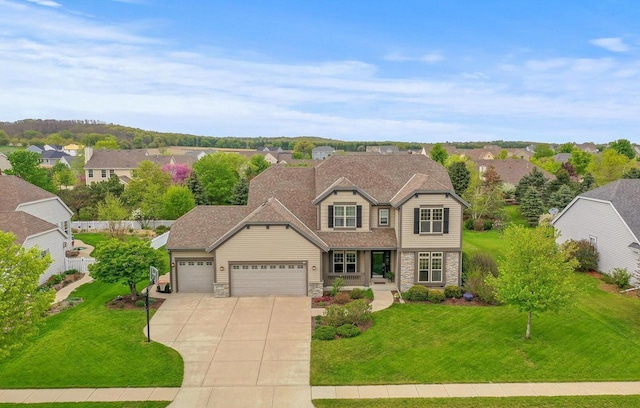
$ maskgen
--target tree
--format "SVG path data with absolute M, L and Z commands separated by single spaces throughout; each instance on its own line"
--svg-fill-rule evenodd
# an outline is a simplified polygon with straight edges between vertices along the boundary
M 11 350 L 18 348 L 32 335 L 36 333 L 55 296 L 53 291 L 46 291 L 38 290 L 39 277 L 46 271 L 52 261 L 50 255 L 41 257 L 40 249 L 36 247 L 26 249 L 15 243 L 15 235 L 0 231 L 0 332 L 0 360 L 10 354 Z
M 76 182 L 76 178 L 71 168 L 67 167 L 64 163 L 59 162 L 54 165 L 52 169 L 52 179 L 55 186 L 60 191 L 64 185 L 64 187 L 73 186 Z
M 574 149 L 571 153 L 571 157 L 568 160 L 574 167 L 577 174 L 583 175 L 586 174 L 589 165 L 593 156 L 591 153 L 583 151 L 578 149 Z
M 97 143 L 93 146 L 97 149 L 103 149 L 116 150 L 120 149 L 120 145 L 118 144 L 118 140 L 114 137 L 112 138 L 105 139 L 95 142 Z
M 573 282 L 573 273 L 576 263 L 566 251 L 560 250 L 555 240 L 557 236 L 551 227 L 539 227 L 531 229 L 516 225 L 512 225 L 505 230 L 504 237 L 505 248 L 504 253 L 504 258 L 499 260 L 499 273 L 497 277 L 487 276 L 488 283 L 495 288 L 498 300 L 515 307 L 520 311 L 528 314 L 525 338 L 529 340 L 531 333 L 531 321 L 533 313 L 542 313 L 548 311 L 558 311 L 570 304 L 576 287 Z
M 245 174 L 249 180 L 256 176 L 268 168 L 270 165 L 262 155 L 256 154 L 251 157 L 248 164 Z
M 165 192 L 171 184 L 171 176 L 163 171 L 159 165 L 147 160 L 143 160 L 133 172 L 132 177 L 125 189 L 124 197 L 129 206 L 133 208 L 142 205 L 145 198 L 156 200 Z M 154 197 L 150 194 L 158 194 Z
M 136 300 L 137 296 L 136 284 L 143 281 L 149 277 L 149 267 L 154 266 L 160 270 L 166 269 L 165 260 L 165 254 L 150 247 L 150 242 L 138 240 L 121 241 L 116 239 L 112 239 L 97 246 L 94 252 L 95 256 L 97 262 L 89 266 L 91 276 L 96 280 L 108 283 L 113 283 L 121 281 L 128 286 L 132 300 Z
M 430 154 L 431 159 L 443 165 L 449 156 L 448 153 L 440 143 L 436 143 L 432 148 Z
M 527 224 L 530 226 L 534 226 L 538 225 L 538 219 L 545 211 L 544 203 L 543 202 L 541 193 L 534 187 L 530 187 L 522 197 L 521 202 L 520 211 L 523 217 L 527 220 Z
M 557 208 L 560 212 L 573 200 L 576 195 L 572 188 L 567 185 L 562 185 L 558 190 L 551 194 L 549 201 L 549 208 Z
M 241 172 L 248 160 L 243 156 L 233 153 L 219 152 L 205 156 L 194 164 L 194 170 L 198 173 L 198 177 L 203 187 L 205 202 L 209 204 L 221 205 L 230 203 L 233 188 L 240 178 Z
M 165 219 L 174 220 L 179 218 L 195 207 L 195 201 L 192 193 L 187 186 L 171 186 L 164 195 L 162 200 L 164 207 L 163 215 Z
M 552 157 L 554 154 L 554 150 L 547 144 L 542 143 L 544 144 L 539 144 L 535 146 L 534 151 L 534 158 L 536 159 L 540 159 L 546 157 Z
M 91 205 L 96 205 L 101 202 L 103 202 L 108 195 L 115 197 L 121 197 L 125 190 L 125 185 L 121 183 L 119 177 L 114 174 L 107 180 L 106 180 L 91 184 L 89 187 L 91 200 Z
M 572 153 L 572 152 L 575 148 L 575 143 L 571 142 L 566 142 L 568 143 L 561 144 L 558 148 L 558 153 Z
M 108 225 L 109 235 L 113 238 L 122 239 L 127 228 L 127 227 L 124 221 L 129 217 L 129 211 L 124 207 L 120 198 L 108 194 L 104 199 L 104 201 L 97 204 L 98 218 L 101 221 L 107 221 Z
M 249 182 L 245 178 L 241 178 L 238 182 L 234 187 L 232 193 L 231 200 L 231 204 L 236 205 L 246 205 L 248 200 L 249 186 Z
M 167 164 L 162 166 L 162 170 L 170 175 L 171 179 L 174 184 L 184 184 L 189 177 L 191 172 L 191 168 L 187 165 L 178 163 L 176 164 Z
M 640 169 L 636 167 L 637 168 L 633 168 L 623 174 L 623 178 L 626 179 L 640 179 Z
M 533 187 L 542 193 L 546 187 L 547 180 L 544 176 L 544 174 L 535 167 L 530 174 L 523 176 L 516 187 L 515 196 L 518 201 L 519 202 L 530 187 Z
M 6 174 L 15 175 L 30 183 L 50 192 L 55 192 L 55 187 L 49 177 L 46 169 L 40 167 L 40 156 L 36 153 L 25 150 L 16 151 L 8 155 L 8 159 L 11 164 L 11 169 L 6 170 Z
M 497 154 L 496 159 L 498 159 L 503 160 L 508 158 L 509 154 L 509 153 L 506 149 L 502 149 L 498 155 Z
M 310 159 L 312 156 L 312 151 L 315 147 L 314 143 L 310 141 L 306 140 L 299 140 L 294 144 L 293 152 L 294 158 L 303 159 Z
M 606 149 L 602 154 L 594 157 L 589 166 L 589 172 L 592 173 L 595 178 L 597 184 L 601 186 L 622 178 L 623 174 L 630 168 L 630 159 L 626 156 L 613 149 Z
M 503 204 L 501 183 L 498 177 L 491 175 L 496 172 L 492 165 L 484 174 L 485 180 L 482 179 L 479 173 L 474 170 L 471 175 L 471 182 L 462 197 L 470 204 L 470 207 L 466 210 L 471 219 L 475 220 L 483 218 L 497 218 L 500 214 Z M 488 172 L 489 178 L 486 177 Z
M 623 155 L 629 158 L 630 160 L 635 158 L 636 154 L 629 140 L 624 139 L 620 139 L 610 144 L 610 148 L 614 150 L 618 153 Z
M 471 173 L 464 162 L 457 161 L 452 163 L 448 168 L 448 172 L 455 191 L 461 197 L 468 187 L 470 182 Z
M 203 188 L 199 180 L 197 173 L 193 170 L 186 182 L 186 185 L 192 193 L 195 201 L 195 205 L 202 205 L 206 204 Z

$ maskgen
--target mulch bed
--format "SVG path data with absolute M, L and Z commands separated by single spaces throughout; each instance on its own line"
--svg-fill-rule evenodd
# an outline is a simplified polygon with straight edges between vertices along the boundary
M 613 284 L 609 284 L 603 281 L 603 274 L 599 272 L 595 271 L 584 272 L 591 276 L 600 280 L 600 284 L 599 288 L 604 291 L 615 294 L 627 297 L 636 298 L 640 298 L 640 291 L 621 292 L 621 289 L 617 285 Z
M 318 297 L 312 298 L 312 308 L 325 308 L 333 304 L 343 305 L 357 299 L 350 299 L 344 303 L 336 302 L 334 297 L 330 296 L 330 291 L 324 291 L 322 297 Z M 339 293 L 344 293 L 348 294 L 352 291 L 348 290 L 344 290 Z M 372 300 L 365 298 L 369 304 Z
M 48 316 L 54 315 L 71 308 L 83 302 L 83 298 L 77 297 L 70 297 L 60 302 L 53 304 L 47 312 Z
M 463 298 L 456 299 L 454 298 L 448 298 L 438 304 L 456 306 L 495 306 L 490 304 L 480 301 L 475 298 L 470 301 L 467 301 Z M 396 297 L 397 291 L 392 291 L 394 298 L 394 303 L 400 303 L 399 297 Z M 405 303 L 414 303 L 419 304 L 430 303 L 428 302 L 419 302 L 409 301 L 405 300 Z
M 53 289 L 57 291 L 67 286 L 72 283 L 81 279 L 84 277 L 84 273 L 79 272 L 75 272 L 77 273 L 66 275 L 64 279 L 64 280 L 59 283 L 52 286 Z
M 129 294 L 125 296 L 119 296 L 106 303 L 106 307 L 110 309 L 123 310 L 145 310 L 145 297 L 141 295 L 134 301 Z M 149 297 L 149 308 L 154 310 L 159 308 L 163 303 L 165 299 L 161 298 L 157 298 Z M 140 306 L 136 303 L 141 302 Z

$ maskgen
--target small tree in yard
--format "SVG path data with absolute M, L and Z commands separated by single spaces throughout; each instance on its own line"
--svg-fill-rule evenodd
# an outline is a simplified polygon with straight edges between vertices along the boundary
M 113 239 L 98 246 L 95 251 L 96 264 L 89 265 L 90 275 L 96 280 L 108 283 L 113 283 L 121 281 L 128 286 L 130 291 L 132 300 L 136 300 L 137 296 L 136 284 L 142 281 L 149 278 L 149 266 L 156 266 L 160 271 L 164 269 L 165 259 L 162 253 L 150 247 L 149 241 L 132 240 L 126 242 Z
M 517 307 L 519 311 L 527 312 L 528 316 L 525 338 L 530 339 L 532 314 L 550 311 L 557 311 L 569 305 L 576 290 L 573 280 L 573 273 L 576 263 L 567 252 L 560 249 L 556 243 L 556 235 L 553 229 L 548 227 L 539 227 L 532 229 L 517 225 L 513 225 L 505 230 L 504 239 L 506 246 L 503 259 L 499 260 L 499 273 L 498 277 L 488 276 L 487 283 L 495 288 L 497 299 L 501 302 Z
M 0 231 L 0 360 L 9 355 L 10 351 L 21 346 L 27 338 L 36 332 L 44 314 L 48 309 L 54 299 L 54 291 L 37 291 L 39 276 L 45 272 L 51 262 L 51 258 L 48 254 L 43 258 L 38 248 L 25 249 L 15 243 L 15 235 Z
M 101 221 L 107 221 L 108 223 L 109 235 L 113 238 L 121 239 L 127 229 L 127 226 L 124 221 L 129 217 L 129 212 L 125 209 L 121 200 L 117 197 L 116 197 L 109 194 L 105 197 L 104 202 L 98 203 L 98 219 Z

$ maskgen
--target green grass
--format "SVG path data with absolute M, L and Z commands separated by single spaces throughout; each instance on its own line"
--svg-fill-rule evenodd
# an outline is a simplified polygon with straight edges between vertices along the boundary
M 463 230 L 463 249 L 467 254 L 472 254 L 476 252 L 486 252 L 490 253 L 496 258 L 503 256 L 502 250 L 503 246 L 502 237 L 498 231 L 492 230 L 479 232 L 468 230 Z M 506 206 L 504 209 L 507 215 L 510 224 L 521 225 L 526 225 L 526 223 L 519 211 L 519 206 Z
M 106 233 L 98 232 L 92 233 L 74 233 L 74 239 L 80 240 L 86 244 L 93 246 L 95 248 L 99 244 L 106 241 L 111 240 L 110 236 Z M 140 238 L 132 235 L 126 235 L 126 240 L 136 240 Z
M 487 397 L 471 398 L 442 398 L 373 399 L 351 400 L 347 399 L 335 400 L 313 400 L 315 407 L 320 408 L 421 408 L 425 407 L 454 408 L 527 408 L 531 407 L 542 408 L 589 408 L 593 407 L 608 408 L 614 408 L 636 407 L 640 406 L 640 395 L 633 395 L 629 396 L 570 396 L 548 397 L 516 397 L 494 398 Z
M 0 146 L 0 152 L 1 152 L 8 156 L 10 154 L 16 151 L 24 150 L 25 149 L 24 147 L 14 146 Z
M 146 321 L 145 310 L 109 310 L 104 304 L 119 294 L 127 294 L 127 286 L 120 284 L 108 284 L 95 282 L 81 286 L 73 295 L 84 298 L 84 302 L 73 308 L 48 318 L 38 336 L 33 338 L 22 348 L 0 363 L 0 388 L 65 388 L 88 387 L 161 387 L 181 385 L 183 374 L 183 360 L 176 351 L 155 342 L 147 343 L 143 331 Z
M 54 403 L 21 404 L 15 403 L 8 403 L 4 404 L 0 403 L 0 408 L 21 408 L 25 407 L 44 408 L 166 408 L 170 403 L 170 401 L 151 401 L 129 402 L 100 402 Z
M 333 341 L 312 341 L 311 380 L 312 385 L 498 382 L 593 381 L 640 380 L 640 363 L 636 357 L 640 348 L 640 300 L 607 293 L 599 288 L 599 281 L 587 275 L 576 274 L 577 282 L 582 291 L 578 298 L 578 302 L 571 312 L 544 314 L 533 318 L 531 340 L 524 340 L 526 314 L 505 306 L 491 307 L 454 306 L 431 304 L 397 304 L 388 309 L 375 313 L 373 326 L 358 337 Z

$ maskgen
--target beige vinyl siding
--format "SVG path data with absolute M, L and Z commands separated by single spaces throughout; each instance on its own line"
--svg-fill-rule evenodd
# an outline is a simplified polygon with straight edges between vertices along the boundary
M 413 197 L 403 204 L 400 210 L 402 212 L 401 239 L 402 248 L 460 248 L 461 244 L 462 205 L 457 201 L 451 197 L 447 197 L 443 194 L 421 194 L 417 198 Z M 413 233 L 414 219 L 414 209 L 422 206 L 440 206 L 444 208 L 449 208 L 449 233 L 445 234 L 421 235 Z
M 177 265 L 176 259 L 184 259 L 207 258 L 213 258 L 214 254 L 207 252 L 203 249 L 204 250 L 188 251 L 172 250 L 170 253 L 171 256 L 170 261 L 172 264 Z M 170 280 L 173 286 L 175 286 L 176 282 L 175 272 L 177 271 L 175 266 L 171 268 Z M 215 258 L 214 260 L 214 272 L 216 267 Z
M 371 228 L 379 228 L 379 213 L 380 209 L 387 209 L 389 212 L 389 222 L 387 226 L 380 226 L 380 228 L 393 228 L 395 224 L 396 220 L 396 209 L 391 207 L 387 207 L 371 206 L 370 217 L 370 224 Z M 363 222 L 364 225 L 364 219 Z
M 217 278 L 217 283 L 229 283 L 229 263 L 258 262 L 276 262 L 280 261 L 301 262 L 306 261 L 308 269 L 308 283 L 321 282 L 321 250 L 307 239 L 292 228 L 287 229 L 285 226 L 271 225 L 268 229 L 261 225 L 254 225 L 247 229 L 241 230 L 215 250 Z M 220 267 L 224 267 L 224 271 L 220 271 Z
M 350 191 L 338 191 L 336 195 L 332 193 L 325 198 L 320 204 L 320 231 L 339 231 L 345 228 L 328 228 L 328 206 L 331 205 L 347 204 L 360 205 L 362 206 L 362 228 L 356 229 L 359 231 L 370 231 L 370 224 L 366 221 L 370 219 L 370 203 L 358 193 L 354 194 Z M 377 225 L 377 221 L 373 225 Z
M 637 267 L 638 254 L 627 246 L 636 240 L 627 227 L 609 202 L 602 202 L 579 198 L 562 216 L 555 221 L 554 225 L 561 233 L 558 244 L 570 239 L 577 240 L 585 239 L 589 240 L 590 236 L 596 237 L 596 244 L 599 255 L 599 270 L 606 273 L 615 268 L 626 268 L 631 274 Z
M 114 170 L 115 175 L 119 177 L 124 176 L 131 178 L 132 176 L 132 169 L 112 169 L 106 168 L 106 176 L 104 179 L 101 174 L 103 169 L 85 169 L 85 174 L 86 184 L 90 185 L 97 182 L 106 181 L 110 178 L 110 170 Z M 89 170 L 93 170 L 93 176 L 91 179 L 89 176 Z
M 66 239 L 62 233 L 58 230 L 53 230 L 41 234 L 29 237 L 25 241 L 23 245 L 25 249 L 36 247 L 41 251 L 48 250 L 53 261 L 45 272 L 39 277 L 39 284 L 43 284 L 51 276 L 63 272 L 65 265 L 64 263 L 65 253 L 64 243 Z

